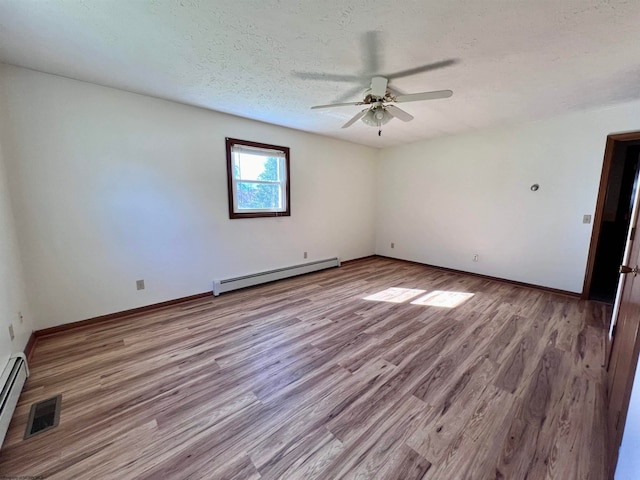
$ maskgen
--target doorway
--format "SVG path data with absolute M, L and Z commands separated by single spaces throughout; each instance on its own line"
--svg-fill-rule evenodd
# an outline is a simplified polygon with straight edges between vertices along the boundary
M 618 269 L 621 263 L 624 252 L 635 194 L 635 187 L 637 182 L 638 164 L 640 149 L 638 142 L 617 142 L 614 152 L 600 226 L 600 230 L 596 252 L 591 285 L 588 299 L 612 304 L 615 298 L 618 285 L 619 273 Z
M 628 236 L 632 211 L 636 194 L 640 161 L 640 131 L 629 134 L 613 135 L 608 136 L 595 216 L 589 257 L 583 290 L 583 298 L 610 304 L 614 304 L 619 282 L 619 267 L 622 262 Z

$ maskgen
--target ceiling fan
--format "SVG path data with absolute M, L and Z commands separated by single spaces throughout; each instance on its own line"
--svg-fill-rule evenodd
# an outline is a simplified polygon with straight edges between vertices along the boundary
M 381 135 L 380 127 L 394 118 L 407 122 L 413 119 L 413 116 L 393 104 L 398 103 L 427 100 L 449 97 L 454 93 L 450 90 L 445 90 L 412 94 L 407 94 L 389 85 L 391 81 L 413 75 L 450 66 L 458 63 L 458 59 L 448 59 L 404 70 L 386 74 L 379 74 L 382 69 L 381 54 L 381 40 L 382 32 L 376 31 L 368 31 L 362 35 L 362 45 L 364 68 L 360 73 L 353 75 L 345 75 L 326 73 L 304 72 L 292 72 L 301 79 L 355 83 L 361 84 L 347 92 L 333 104 L 315 106 L 311 109 L 328 108 L 346 106 L 368 105 L 368 107 L 357 114 L 341 127 L 347 128 L 359 120 L 371 126 L 377 126 Z M 338 103 L 349 98 L 362 90 L 365 80 L 370 87 L 364 92 L 363 101 L 346 103 Z
M 380 76 L 374 76 L 371 80 L 370 88 L 365 91 L 363 101 L 357 102 L 339 103 L 313 106 L 311 109 L 318 109 L 339 107 L 346 106 L 355 106 L 368 105 L 368 107 L 359 112 L 341 127 L 348 128 L 360 119 L 367 125 L 378 127 L 378 135 L 381 135 L 381 127 L 393 118 L 397 118 L 402 121 L 407 122 L 413 120 L 413 116 L 396 106 L 395 103 L 401 103 L 446 98 L 452 97 L 453 92 L 450 90 L 443 90 L 410 94 L 399 94 L 389 87 L 387 78 Z

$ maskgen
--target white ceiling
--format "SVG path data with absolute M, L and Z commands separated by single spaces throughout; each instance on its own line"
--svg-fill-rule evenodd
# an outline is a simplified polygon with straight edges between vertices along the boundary
M 11 64 L 150 95 L 378 147 L 411 142 L 427 138 L 515 122 L 522 122 L 640 98 L 640 1 L 554 0 L 225 0 L 0 0 L 0 61 Z M 416 118 L 408 124 L 393 119 L 378 138 L 376 129 L 359 122 L 349 129 L 340 128 L 360 107 L 345 107 L 327 110 L 308 110 L 313 105 L 333 102 L 359 84 L 301 78 L 297 72 L 355 75 L 386 74 L 448 59 L 458 59 L 455 65 L 396 80 L 393 85 L 408 93 L 452 88 L 453 98 L 401 105 Z M 373 30 L 377 33 L 380 68 L 369 73 L 363 39 Z M 360 101 L 361 93 L 354 93 L 347 101 Z M 363 79 L 361 92 L 368 82 Z

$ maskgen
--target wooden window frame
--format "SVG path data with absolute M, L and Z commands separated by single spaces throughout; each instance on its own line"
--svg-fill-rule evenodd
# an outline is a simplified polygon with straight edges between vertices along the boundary
M 228 193 L 229 213 L 229 219 L 250 218 L 275 217 L 291 216 L 290 199 L 290 185 L 291 181 L 290 164 L 290 151 L 289 147 L 280 146 L 226 137 L 226 144 L 227 166 Z M 275 150 L 284 152 L 286 176 L 285 181 L 285 211 L 255 211 L 243 213 L 237 212 L 234 210 L 235 200 L 232 148 L 235 144 L 255 148 L 269 150 Z

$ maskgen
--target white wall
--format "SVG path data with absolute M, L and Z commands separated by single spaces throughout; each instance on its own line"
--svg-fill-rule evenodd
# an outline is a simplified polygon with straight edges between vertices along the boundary
M 345 260 L 366 256 L 374 253 L 374 199 L 375 151 L 366 147 L 135 94 L 9 66 L 0 66 L 0 106 L 11 120 L 0 134 L 5 154 L 25 272 L 37 329 L 93 317 L 212 290 L 211 280 L 304 262 L 303 251 L 308 251 L 310 261 L 336 255 Z M 228 216 L 225 145 L 225 136 L 291 147 L 291 217 L 230 220 Z M 144 278 L 147 290 L 136 291 L 135 280 Z
M 13 217 L 1 144 L 0 145 L 0 374 L 11 353 L 22 351 L 26 345 L 32 330 L 31 312 L 27 300 L 18 245 L 16 237 Z M 8 329 L 10 324 L 13 324 L 15 337 L 12 342 Z M 21 323 L 18 312 L 22 313 L 23 319 Z M 2 119 L 0 119 L 0 129 L 2 126 Z
M 637 368 L 635 374 L 634 382 L 621 445 L 615 475 L 615 480 L 634 480 L 638 478 L 638 472 L 640 472 L 640 457 L 638 453 L 640 450 L 640 368 Z
M 378 178 L 376 254 L 380 254 L 574 292 L 581 292 L 584 278 L 592 225 L 582 224 L 583 214 L 594 214 L 606 138 L 609 133 L 640 129 L 640 101 L 608 108 L 577 113 L 535 123 L 437 139 L 383 150 L 380 154 Z M 529 190 L 533 183 L 541 184 L 537 193 Z M 473 263 L 472 258 L 477 252 L 480 261 Z

